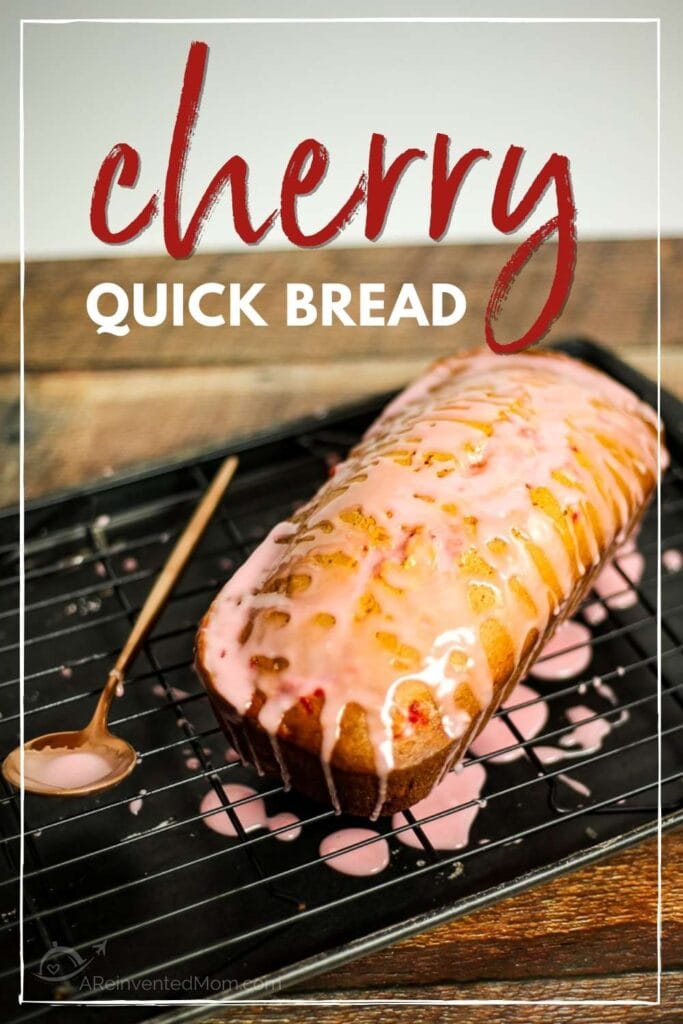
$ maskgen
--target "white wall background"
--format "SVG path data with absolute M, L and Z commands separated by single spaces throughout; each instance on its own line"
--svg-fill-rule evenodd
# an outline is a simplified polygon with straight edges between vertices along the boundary
M 27 257 L 32 258 L 137 254 L 164 251 L 160 219 L 135 242 L 112 250 L 89 232 L 89 199 L 99 164 L 114 143 L 125 140 L 140 149 L 143 170 L 135 192 L 119 191 L 111 207 L 113 223 L 124 223 L 139 210 L 148 194 L 161 186 L 189 42 L 198 37 L 210 44 L 210 57 L 199 122 L 188 165 L 184 195 L 185 219 L 218 167 L 236 151 L 250 162 L 250 205 L 256 221 L 277 206 L 281 174 L 294 144 L 312 134 L 331 151 L 331 172 L 316 194 L 302 202 L 304 227 L 317 228 L 341 204 L 366 165 L 370 134 L 379 130 L 389 137 L 389 156 L 410 145 L 429 150 L 437 130 L 452 136 L 452 159 L 476 145 L 491 150 L 492 160 L 477 164 L 463 188 L 448 236 L 449 242 L 504 240 L 490 224 L 490 208 L 497 172 L 511 142 L 528 150 L 518 186 L 529 182 L 553 150 L 570 156 L 581 238 L 654 235 L 656 225 L 657 153 L 656 112 L 656 27 L 652 24 L 484 24 L 436 25 L 25 25 L 25 192 Z M 679 119 L 681 93 L 680 50 L 683 3 L 678 0 L 574 2 L 311 3 L 294 4 L 151 2 L 61 0 L 55 3 L 27 0 L 2 7 L 1 46 L 7 86 L 3 91 L 0 208 L 3 225 L 0 258 L 16 258 L 18 252 L 17 141 L 18 17 L 193 17 L 377 15 L 663 17 L 663 227 L 664 234 L 683 234 L 683 210 L 678 186 L 683 157 Z M 381 241 L 428 243 L 429 161 L 411 167 L 402 182 Z M 200 244 L 202 251 L 245 248 L 233 231 L 228 197 L 217 206 Z M 344 245 L 363 243 L 363 214 L 338 239 Z M 260 247 L 289 245 L 277 226 Z M 534 226 L 553 214 L 552 197 L 534 213 Z

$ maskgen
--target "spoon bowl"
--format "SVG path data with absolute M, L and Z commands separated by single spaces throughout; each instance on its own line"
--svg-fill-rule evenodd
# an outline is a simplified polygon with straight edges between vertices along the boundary
M 45 734 L 24 743 L 24 762 L 23 789 L 39 795 L 75 797 L 97 793 L 115 786 L 132 772 L 137 762 L 137 753 L 129 743 L 107 731 L 94 735 L 90 727 L 80 730 Z M 21 747 L 17 747 L 7 757 L 2 766 L 3 775 L 8 782 L 19 789 L 22 784 L 21 761 Z

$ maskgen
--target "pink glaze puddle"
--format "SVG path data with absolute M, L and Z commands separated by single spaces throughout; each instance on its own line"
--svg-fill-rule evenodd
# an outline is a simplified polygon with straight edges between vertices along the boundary
M 417 820 L 473 801 L 478 801 L 486 779 L 486 771 L 480 763 L 466 764 L 460 773 L 449 772 L 427 797 L 413 806 L 411 810 Z M 472 825 L 482 805 L 478 802 L 430 822 L 423 823 L 420 827 L 435 849 L 448 850 L 459 849 L 467 845 Z M 396 838 L 405 845 L 422 850 L 422 844 L 413 830 L 399 832 Z M 392 828 L 398 828 L 406 823 L 403 814 L 395 814 L 392 818 Z
M 683 568 L 683 553 L 677 549 L 665 549 L 662 555 L 662 563 L 667 572 L 674 573 L 681 571 Z
M 235 813 L 246 832 L 266 825 L 267 817 L 263 801 L 258 797 L 234 809 Z M 203 823 L 210 829 L 220 834 L 236 838 L 237 832 L 227 814 L 222 813 L 203 818 Z M 256 792 L 250 787 L 239 784 L 228 784 L 223 786 L 223 790 L 227 799 L 232 802 L 251 797 L 256 797 Z M 202 815 L 223 805 L 214 790 L 209 790 L 202 799 L 199 810 Z
M 587 668 L 592 658 L 592 649 L 590 645 L 591 634 L 586 626 L 573 620 L 567 620 L 559 625 L 553 636 L 543 649 L 540 658 L 531 668 L 531 675 L 546 680 L 562 680 L 579 674 Z
M 283 812 L 274 816 L 268 820 L 268 828 L 272 831 L 283 828 L 286 829 L 275 837 L 282 841 L 291 841 L 299 837 L 301 833 L 301 827 L 300 822 L 297 816 L 289 812 Z M 288 828 L 284 827 L 291 826 Z
M 138 561 L 135 557 L 129 556 L 124 559 L 122 563 L 122 567 L 124 572 L 130 573 L 136 571 L 138 567 Z
M 147 794 L 147 789 L 141 789 L 138 796 L 128 803 L 128 809 L 133 815 L 137 816 L 142 808 L 143 802 L 143 797 Z
M 340 853 L 324 862 L 331 868 L 343 874 L 359 877 L 376 875 L 389 865 L 390 855 L 388 843 L 373 830 L 361 828 L 340 829 L 325 837 L 320 844 L 319 852 L 322 857 L 368 839 L 376 840 L 354 850 Z M 400 823 L 405 824 L 404 818 Z
M 605 737 L 611 732 L 613 726 L 602 718 L 594 718 L 596 712 L 585 706 L 580 705 L 567 709 L 566 716 L 569 721 L 577 727 L 572 732 L 562 736 L 559 743 L 564 747 L 579 746 L 583 751 L 588 752 L 599 750 Z
M 588 625 L 597 625 L 607 618 L 607 608 L 620 609 L 631 607 L 637 602 L 637 591 L 633 588 L 641 582 L 645 563 L 643 555 L 636 549 L 636 539 L 630 539 L 617 552 L 612 563 L 606 565 L 593 584 L 593 589 L 602 600 L 587 604 L 582 610 L 582 614 Z M 615 566 L 620 567 L 623 572 L 634 585 L 630 586 Z M 678 552 L 674 552 L 673 564 L 677 553 L 683 565 L 683 556 Z M 662 558 L 663 563 L 666 567 L 665 552 Z
M 623 710 L 619 718 L 613 722 L 607 721 L 603 718 L 594 718 L 597 712 L 585 706 L 580 705 L 567 709 L 566 718 L 577 727 L 560 737 L 560 747 L 542 746 L 534 746 L 535 752 L 541 762 L 549 765 L 564 760 L 596 752 L 601 748 L 604 740 L 612 730 L 625 723 L 629 717 L 629 711 Z
M 582 614 L 584 618 L 589 625 L 597 625 L 606 619 L 608 613 L 605 607 L 599 602 L 594 602 L 587 605 L 582 609 Z
M 615 707 L 618 703 L 618 698 L 613 688 L 608 684 L 603 681 L 601 677 L 597 676 L 592 680 L 592 685 L 597 693 L 606 700 L 610 702 Z
M 75 750 L 67 748 L 48 748 L 40 750 L 25 750 L 25 775 L 29 778 L 56 788 L 69 789 L 77 789 L 99 781 L 110 775 L 114 767 L 111 761 L 96 752 Z
M 277 840 L 290 841 L 298 837 L 301 830 L 298 819 L 293 813 L 285 812 L 269 818 L 263 800 L 257 797 L 255 790 L 245 785 L 235 783 L 222 786 L 226 797 L 231 803 L 256 797 L 235 808 L 234 812 L 246 833 L 258 828 L 276 829 L 288 825 L 288 829 L 276 835 Z M 225 836 L 237 837 L 237 833 L 227 813 L 219 813 L 203 818 L 203 823 L 211 830 Z M 202 815 L 223 805 L 214 790 L 209 790 L 202 799 L 199 810 Z
M 542 763 L 549 764 L 599 750 L 606 736 L 616 727 L 628 720 L 628 711 L 624 710 L 616 722 L 612 722 L 599 718 L 588 721 L 598 713 L 584 706 L 575 706 L 567 710 L 566 718 L 577 727 L 559 739 L 560 746 L 533 746 L 534 751 Z M 476 757 L 485 757 L 492 763 L 503 763 L 512 761 L 522 756 L 525 748 L 518 745 L 517 739 L 501 718 L 495 716 L 470 746 L 470 753 Z M 525 740 L 531 740 L 541 732 L 546 723 L 548 715 L 548 704 L 543 700 L 508 714 Z M 524 684 L 519 684 L 504 704 L 507 709 L 539 697 L 537 692 Z M 614 707 L 618 704 L 618 698 L 612 687 L 597 676 L 591 681 L 595 692 Z M 514 745 L 515 749 L 496 754 L 496 752 Z M 578 692 L 586 692 L 587 685 Z
M 469 752 L 476 757 L 486 757 L 493 754 L 489 759 L 493 763 L 503 763 L 515 760 L 524 755 L 524 748 L 519 746 L 517 738 L 502 718 L 493 717 L 482 732 L 471 744 Z M 524 684 L 518 684 L 503 706 L 507 708 L 533 700 L 537 702 L 524 708 L 510 712 L 510 718 L 525 739 L 532 739 L 542 730 L 548 718 L 548 707 L 545 701 L 536 700 L 540 695 L 534 690 Z M 513 745 L 515 749 L 496 755 L 496 752 Z
M 71 679 L 73 675 L 73 670 L 67 666 L 63 666 L 60 670 L 61 676 L 66 679 Z
M 633 606 L 638 599 L 635 587 L 639 584 L 643 573 L 645 561 L 643 555 L 636 549 L 635 540 L 630 540 L 617 551 L 613 563 L 608 564 L 602 571 L 593 585 L 594 590 L 609 608 L 622 609 Z M 618 570 L 618 565 L 626 576 L 635 586 L 631 587 Z
M 202 766 L 198 758 L 193 756 L 185 758 L 185 764 L 188 770 L 194 771 L 198 770 Z

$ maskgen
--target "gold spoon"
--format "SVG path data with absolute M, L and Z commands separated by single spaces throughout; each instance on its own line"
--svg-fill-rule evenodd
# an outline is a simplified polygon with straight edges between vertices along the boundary
M 237 467 L 237 458 L 229 457 L 223 463 L 180 537 L 148 596 L 126 642 L 109 675 L 90 722 L 82 730 L 45 734 L 23 744 L 24 762 L 22 767 L 21 746 L 14 749 L 3 761 L 2 770 L 5 779 L 14 786 L 40 795 L 61 796 L 78 796 L 89 795 L 115 786 L 132 772 L 136 764 L 137 754 L 132 745 L 108 731 L 107 720 L 114 694 L 122 687 L 126 669 L 166 602 L 171 591 L 205 529 Z

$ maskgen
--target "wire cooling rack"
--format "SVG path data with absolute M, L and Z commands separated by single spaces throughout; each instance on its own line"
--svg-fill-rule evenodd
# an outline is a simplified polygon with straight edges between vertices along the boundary
M 171 600 L 131 671 L 124 696 L 114 705 L 112 727 L 139 750 L 139 768 L 119 787 L 96 798 L 56 801 L 27 795 L 24 876 L 24 989 L 26 999 L 230 999 L 277 993 L 288 984 L 652 835 L 657 825 L 657 532 L 654 506 L 645 520 L 638 544 L 646 562 L 640 581 L 620 569 L 631 603 L 589 598 L 603 608 L 605 618 L 591 629 L 591 664 L 581 675 L 557 683 L 533 683 L 548 703 L 549 717 L 541 735 L 526 741 L 507 711 L 501 713 L 523 755 L 504 765 L 485 757 L 487 782 L 467 846 L 451 852 L 433 848 L 426 822 L 409 813 L 372 826 L 392 851 L 388 868 L 371 878 L 352 878 L 331 870 L 319 853 L 321 838 L 342 827 L 369 823 L 342 817 L 257 776 L 229 754 L 192 667 L 193 630 L 213 594 L 268 530 L 310 495 L 384 404 L 386 396 L 232 448 L 240 454 L 240 470 Z M 87 722 L 107 671 L 168 552 L 225 451 L 107 482 L 31 505 L 26 516 L 25 730 L 28 736 Z M 674 551 L 662 573 L 662 807 L 664 828 L 683 819 L 683 575 L 677 565 L 683 497 L 681 406 L 666 394 L 662 405 L 673 461 L 661 487 L 663 548 Z M 0 513 L 0 754 L 18 742 L 18 562 L 16 512 Z M 0 801 L 5 873 L 0 882 L 1 929 L 8 944 L 0 969 L 2 990 L 17 991 L 18 908 L 19 800 L 7 786 Z M 545 764 L 538 747 L 559 743 L 572 728 L 564 712 L 577 703 L 613 727 L 598 750 L 557 764 Z M 607 353 L 584 341 L 562 346 L 609 371 L 654 403 L 653 385 Z M 288 843 L 277 838 L 288 828 L 244 830 L 239 813 L 258 798 L 270 817 L 287 810 L 301 818 L 301 835 Z M 227 814 L 237 834 L 233 839 L 208 829 L 204 817 Z M 231 781 L 251 786 L 258 794 L 229 803 L 222 787 Z M 142 1005 L 125 1011 L 127 1021 L 154 1018 L 159 1008 Z M 47 1006 L 24 1005 L 15 1020 L 53 1013 Z M 219 801 L 216 812 L 200 812 L 200 800 L 211 789 Z M 597 676 L 614 691 L 615 705 L 593 683 Z M 163 1019 L 185 1019 L 196 1011 L 174 1008 Z M 416 847 L 399 841 L 408 832 L 417 837 Z

